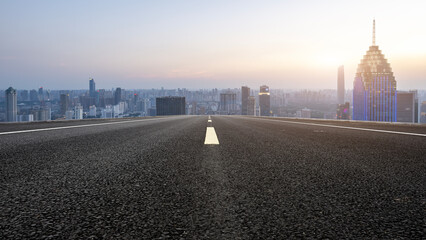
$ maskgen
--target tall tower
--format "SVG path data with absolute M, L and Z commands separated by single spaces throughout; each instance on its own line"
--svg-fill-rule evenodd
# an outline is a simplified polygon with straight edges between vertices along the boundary
M 93 78 L 90 78 L 89 83 L 89 96 L 91 97 L 95 97 L 96 93 L 96 91 L 95 82 Z
M 344 104 L 345 95 L 345 91 L 344 74 L 344 67 L 343 65 L 338 68 L 338 73 L 337 90 L 337 104 Z
M 6 97 L 6 121 L 9 122 L 16 122 L 17 118 L 17 97 L 16 90 L 11 87 L 10 87 L 5 91 Z
M 376 44 L 375 33 L 375 20 L 373 20 L 373 34 L 372 45 L 362 59 L 358 67 L 354 81 L 353 96 L 353 120 L 378 121 L 395 122 L 397 118 L 397 107 L 396 109 L 397 100 L 396 81 L 389 63 L 381 52 Z
M 122 94 L 122 89 L 120 88 L 116 88 L 114 97 L 115 103 L 116 105 L 120 103 L 121 102 Z
M 259 104 L 260 112 L 260 116 L 270 116 L 270 96 L 269 87 L 265 85 L 264 85 L 260 87 L 259 98 Z
M 241 97 L 242 95 L 242 100 L 241 98 L 242 104 L 242 108 L 241 106 L 242 111 L 241 115 L 248 115 L 248 105 L 250 93 L 250 88 L 246 86 L 242 86 L 241 90 L 242 92 Z

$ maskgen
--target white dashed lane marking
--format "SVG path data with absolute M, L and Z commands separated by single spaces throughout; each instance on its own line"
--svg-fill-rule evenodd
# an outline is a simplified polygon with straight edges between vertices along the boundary
M 210 126 L 212 125 L 212 121 L 210 116 L 209 115 L 208 120 L 209 125 L 206 130 L 206 135 L 204 143 L 206 145 L 218 145 L 219 143 L 214 127 Z

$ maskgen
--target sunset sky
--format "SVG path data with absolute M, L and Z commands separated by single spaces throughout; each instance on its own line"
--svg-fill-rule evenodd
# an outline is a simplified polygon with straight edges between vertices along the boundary
M 48 89 L 87 89 L 90 76 L 94 78 L 98 88 L 122 87 L 127 89 L 146 88 L 232 88 L 247 85 L 254 88 L 267 83 L 271 88 L 336 89 L 337 68 L 340 64 L 345 66 L 346 87 L 351 89 L 354 76 L 358 64 L 372 42 L 372 20 L 376 18 L 376 42 L 390 63 L 397 81 L 398 89 L 426 89 L 426 1 L 341 1 L 202 1 L 165 1 L 161 0 L 149 1 L 40 1 L 1 0 L 0 8 L 0 88 L 4 89 L 10 86 L 20 89 L 30 89 L 42 86 Z

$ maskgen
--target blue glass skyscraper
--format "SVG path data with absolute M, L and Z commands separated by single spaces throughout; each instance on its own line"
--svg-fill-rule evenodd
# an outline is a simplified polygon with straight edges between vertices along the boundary
M 354 82 L 353 97 L 353 120 L 378 121 L 395 122 L 397 110 L 396 105 L 397 100 L 396 93 L 396 81 L 389 63 L 376 45 L 375 42 L 375 23 L 373 20 L 373 43 L 359 64 Z

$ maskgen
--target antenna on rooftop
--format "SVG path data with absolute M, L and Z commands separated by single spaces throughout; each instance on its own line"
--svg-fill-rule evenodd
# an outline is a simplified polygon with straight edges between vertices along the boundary
M 375 40 L 376 40 L 375 37 L 375 19 L 373 19 L 373 43 L 372 41 L 373 44 L 371 45 L 375 46 L 376 45 Z

